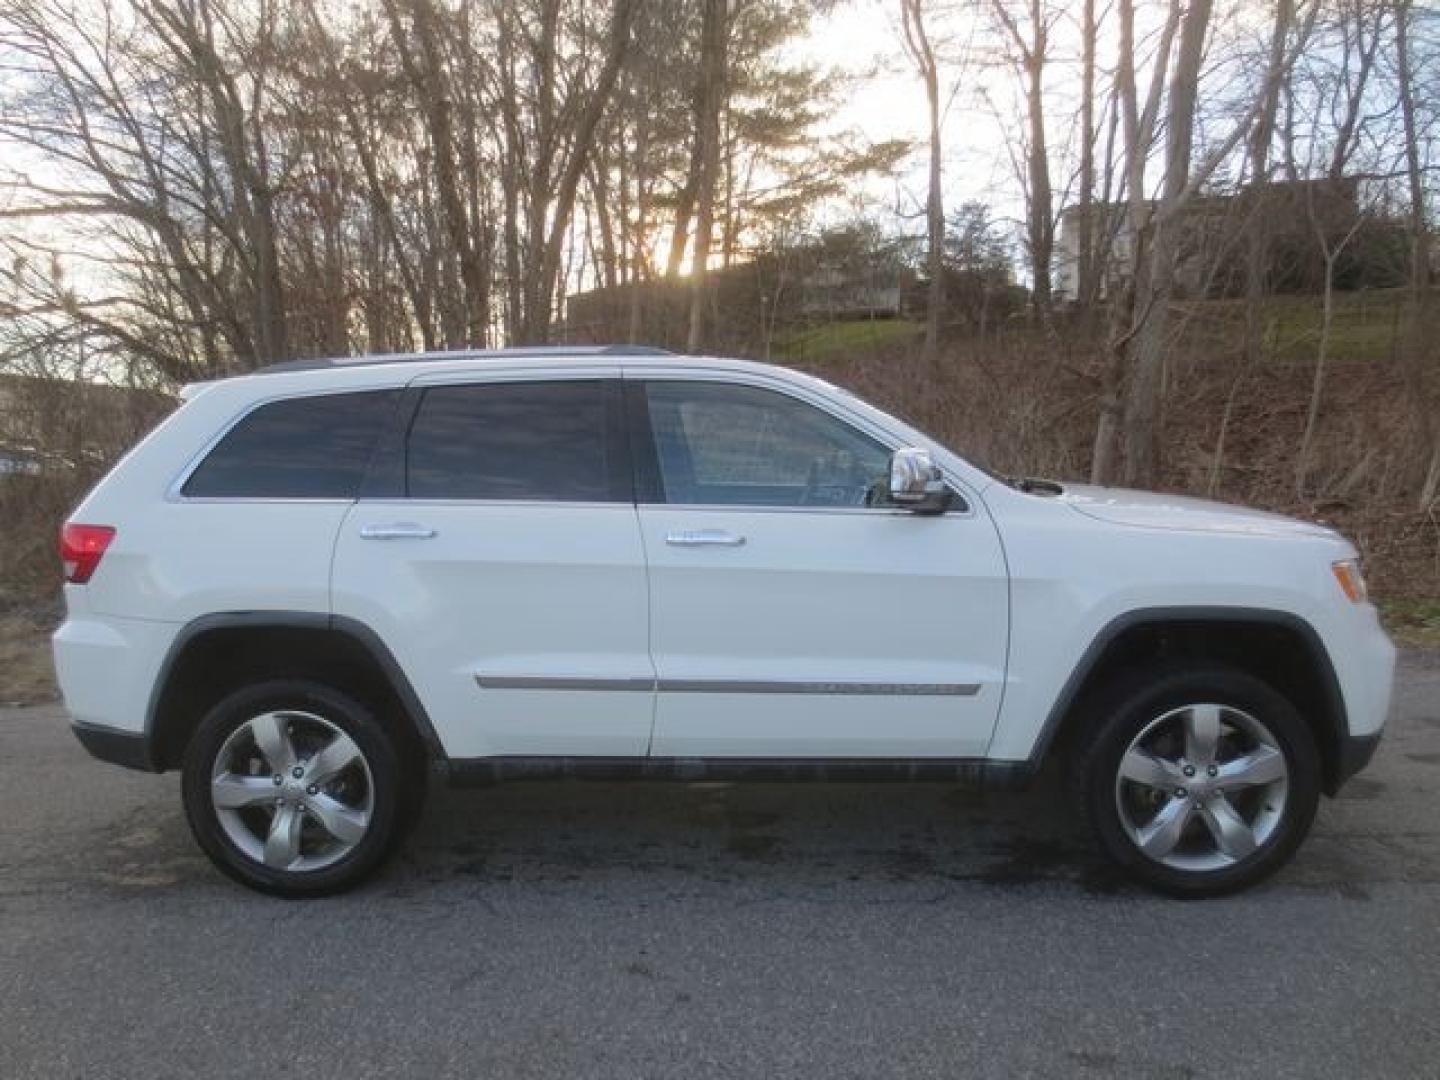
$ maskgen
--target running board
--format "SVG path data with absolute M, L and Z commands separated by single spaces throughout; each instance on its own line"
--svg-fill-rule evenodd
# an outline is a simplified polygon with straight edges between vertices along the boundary
M 500 756 L 487 758 L 451 759 L 448 763 L 449 782 L 457 786 L 482 786 L 512 781 L 571 779 L 605 781 L 845 782 L 856 783 L 899 782 L 955 783 L 988 788 L 1014 789 L 1025 785 L 1035 773 L 1029 761 L 998 761 L 976 758 L 733 758 Z

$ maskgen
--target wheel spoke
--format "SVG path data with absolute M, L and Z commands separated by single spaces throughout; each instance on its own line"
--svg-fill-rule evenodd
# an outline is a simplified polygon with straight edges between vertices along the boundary
M 263 860 L 266 866 L 277 869 L 288 869 L 300 857 L 300 843 L 303 815 L 293 806 L 285 805 L 278 808 L 272 821 L 264 847 Z
M 364 836 L 368 828 L 369 815 L 346 806 L 329 795 L 322 794 L 306 800 L 308 805 L 323 828 L 336 839 L 347 844 L 357 844 Z
M 1183 775 L 1177 765 L 1135 746 L 1127 752 L 1121 762 L 1120 774 L 1123 778 L 1150 787 L 1169 791 L 1183 784 Z
M 1185 758 L 1189 763 L 1198 767 L 1204 767 L 1214 763 L 1220 731 L 1220 708 L 1215 705 L 1196 705 L 1187 712 L 1184 719 Z
M 1251 828 L 1242 818 L 1224 795 L 1216 794 L 1202 804 L 1200 810 L 1202 818 L 1213 836 L 1220 851 L 1235 860 L 1242 859 L 1252 853 L 1256 846 L 1254 834 Z
M 277 789 L 269 777 L 245 776 L 227 772 L 213 779 L 211 785 L 213 803 L 217 808 L 234 809 L 270 802 L 276 797 Z
M 282 717 L 276 713 L 267 713 L 252 719 L 249 725 L 254 740 L 273 772 L 279 774 L 287 773 L 295 764 L 296 756 Z
M 1194 812 L 1194 805 L 1191 799 L 1173 798 L 1165 804 L 1147 825 L 1137 831 L 1137 844 L 1143 852 L 1152 858 L 1161 859 L 1170 854 L 1177 845 Z
M 339 733 L 310 761 L 308 779 L 311 783 L 324 784 L 331 780 L 362 755 L 358 747 L 349 736 L 343 733 Z
M 1222 789 L 1268 784 L 1283 779 L 1288 773 L 1283 753 L 1273 747 L 1260 745 L 1249 754 L 1223 764 L 1219 768 L 1216 785 Z

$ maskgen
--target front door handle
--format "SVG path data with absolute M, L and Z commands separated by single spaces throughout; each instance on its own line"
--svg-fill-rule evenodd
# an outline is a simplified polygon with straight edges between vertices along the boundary
M 392 523 L 364 525 L 360 530 L 360 537 L 371 539 L 426 539 L 435 537 L 437 533 L 435 529 L 413 522 L 396 522 Z
M 723 530 L 713 529 L 673 532 L 667 535 L 665 539 L 667 544 L 678 546 L 719 546 L 738 547 L 746 544 L 746 537 Z

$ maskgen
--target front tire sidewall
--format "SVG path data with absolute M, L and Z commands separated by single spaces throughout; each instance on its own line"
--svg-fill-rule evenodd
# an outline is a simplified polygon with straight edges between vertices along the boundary
M 182 790 L 187 820 L 198 843 L 215 865 L 234 880 L 264 893 L 294 897 L 330 895 L 353 887 L 370 875 L 389 853 L 400 833 L 401 772 L 393 744 L 372 712 L 361 703 L 330 687 L 304 680 L 277 680 L 241 689 L 223 699 L 206 714 L 189 743 L 184 759 Z M 245 722 L 262 713 L 288 710 L 315 713 L 344 731 L 360 747 L 370 771 L 373 794 L 370 829 L 353 850 L 334 864 L 312 871 L 277 870 L 252 860 L 228 838 L 218 819 L 209 790 L 215 758 L 228 737 Z
M 1132 678 L 1119 685 L 1096 709 L 1095 737 L 1081 764 L 1081 781 L 1086 812 L 1095 835 L 1104 852 L 1141 880 L 1165 893 L 1181 897 L 1206 897 L 1238 891 L 1263 880 L 1287 862 L 1310 829 L 1320 795 L 1320 764 L 1312 733 L 1288 700 L 1266 684 L 1243 672 L 1225 668 L 1173 668 Z M 1289 774 L 1286 806 L 1278 826 L 1257 851 L 1230 866 L 1208 871 L 1186 871 L 1158 863 L 1140 852 L 1125 830 L 1116 803 L 1115 786 L 1121 760 L 1133 740 L 1152 720 L 1174 709 L 1197 703 L 1223 704 L 1248 713 L 1272 734 L 1286 759 Z

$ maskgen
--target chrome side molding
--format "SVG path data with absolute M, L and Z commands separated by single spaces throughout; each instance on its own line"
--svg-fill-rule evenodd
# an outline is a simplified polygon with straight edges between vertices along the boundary
M 978 683 L 914 683 L 823 681 L 654 679 L 645 677 L 594 678 L 561 676 L 496 676 L 477 674 L 475 679 L 480 688 L 491 690 L 551 690 L 619 692 L 653 691 L 676 693 L 785 694 L 893 696 L 977 696 L 982 686 Z
M 482 689 L 505 690 L 543 690 L 649 692 L 655 689 L 655 680 L 650 677 L 587 678 L 583 677 L 517 676 L 494 676 L 477 674 L 474 679 Z

